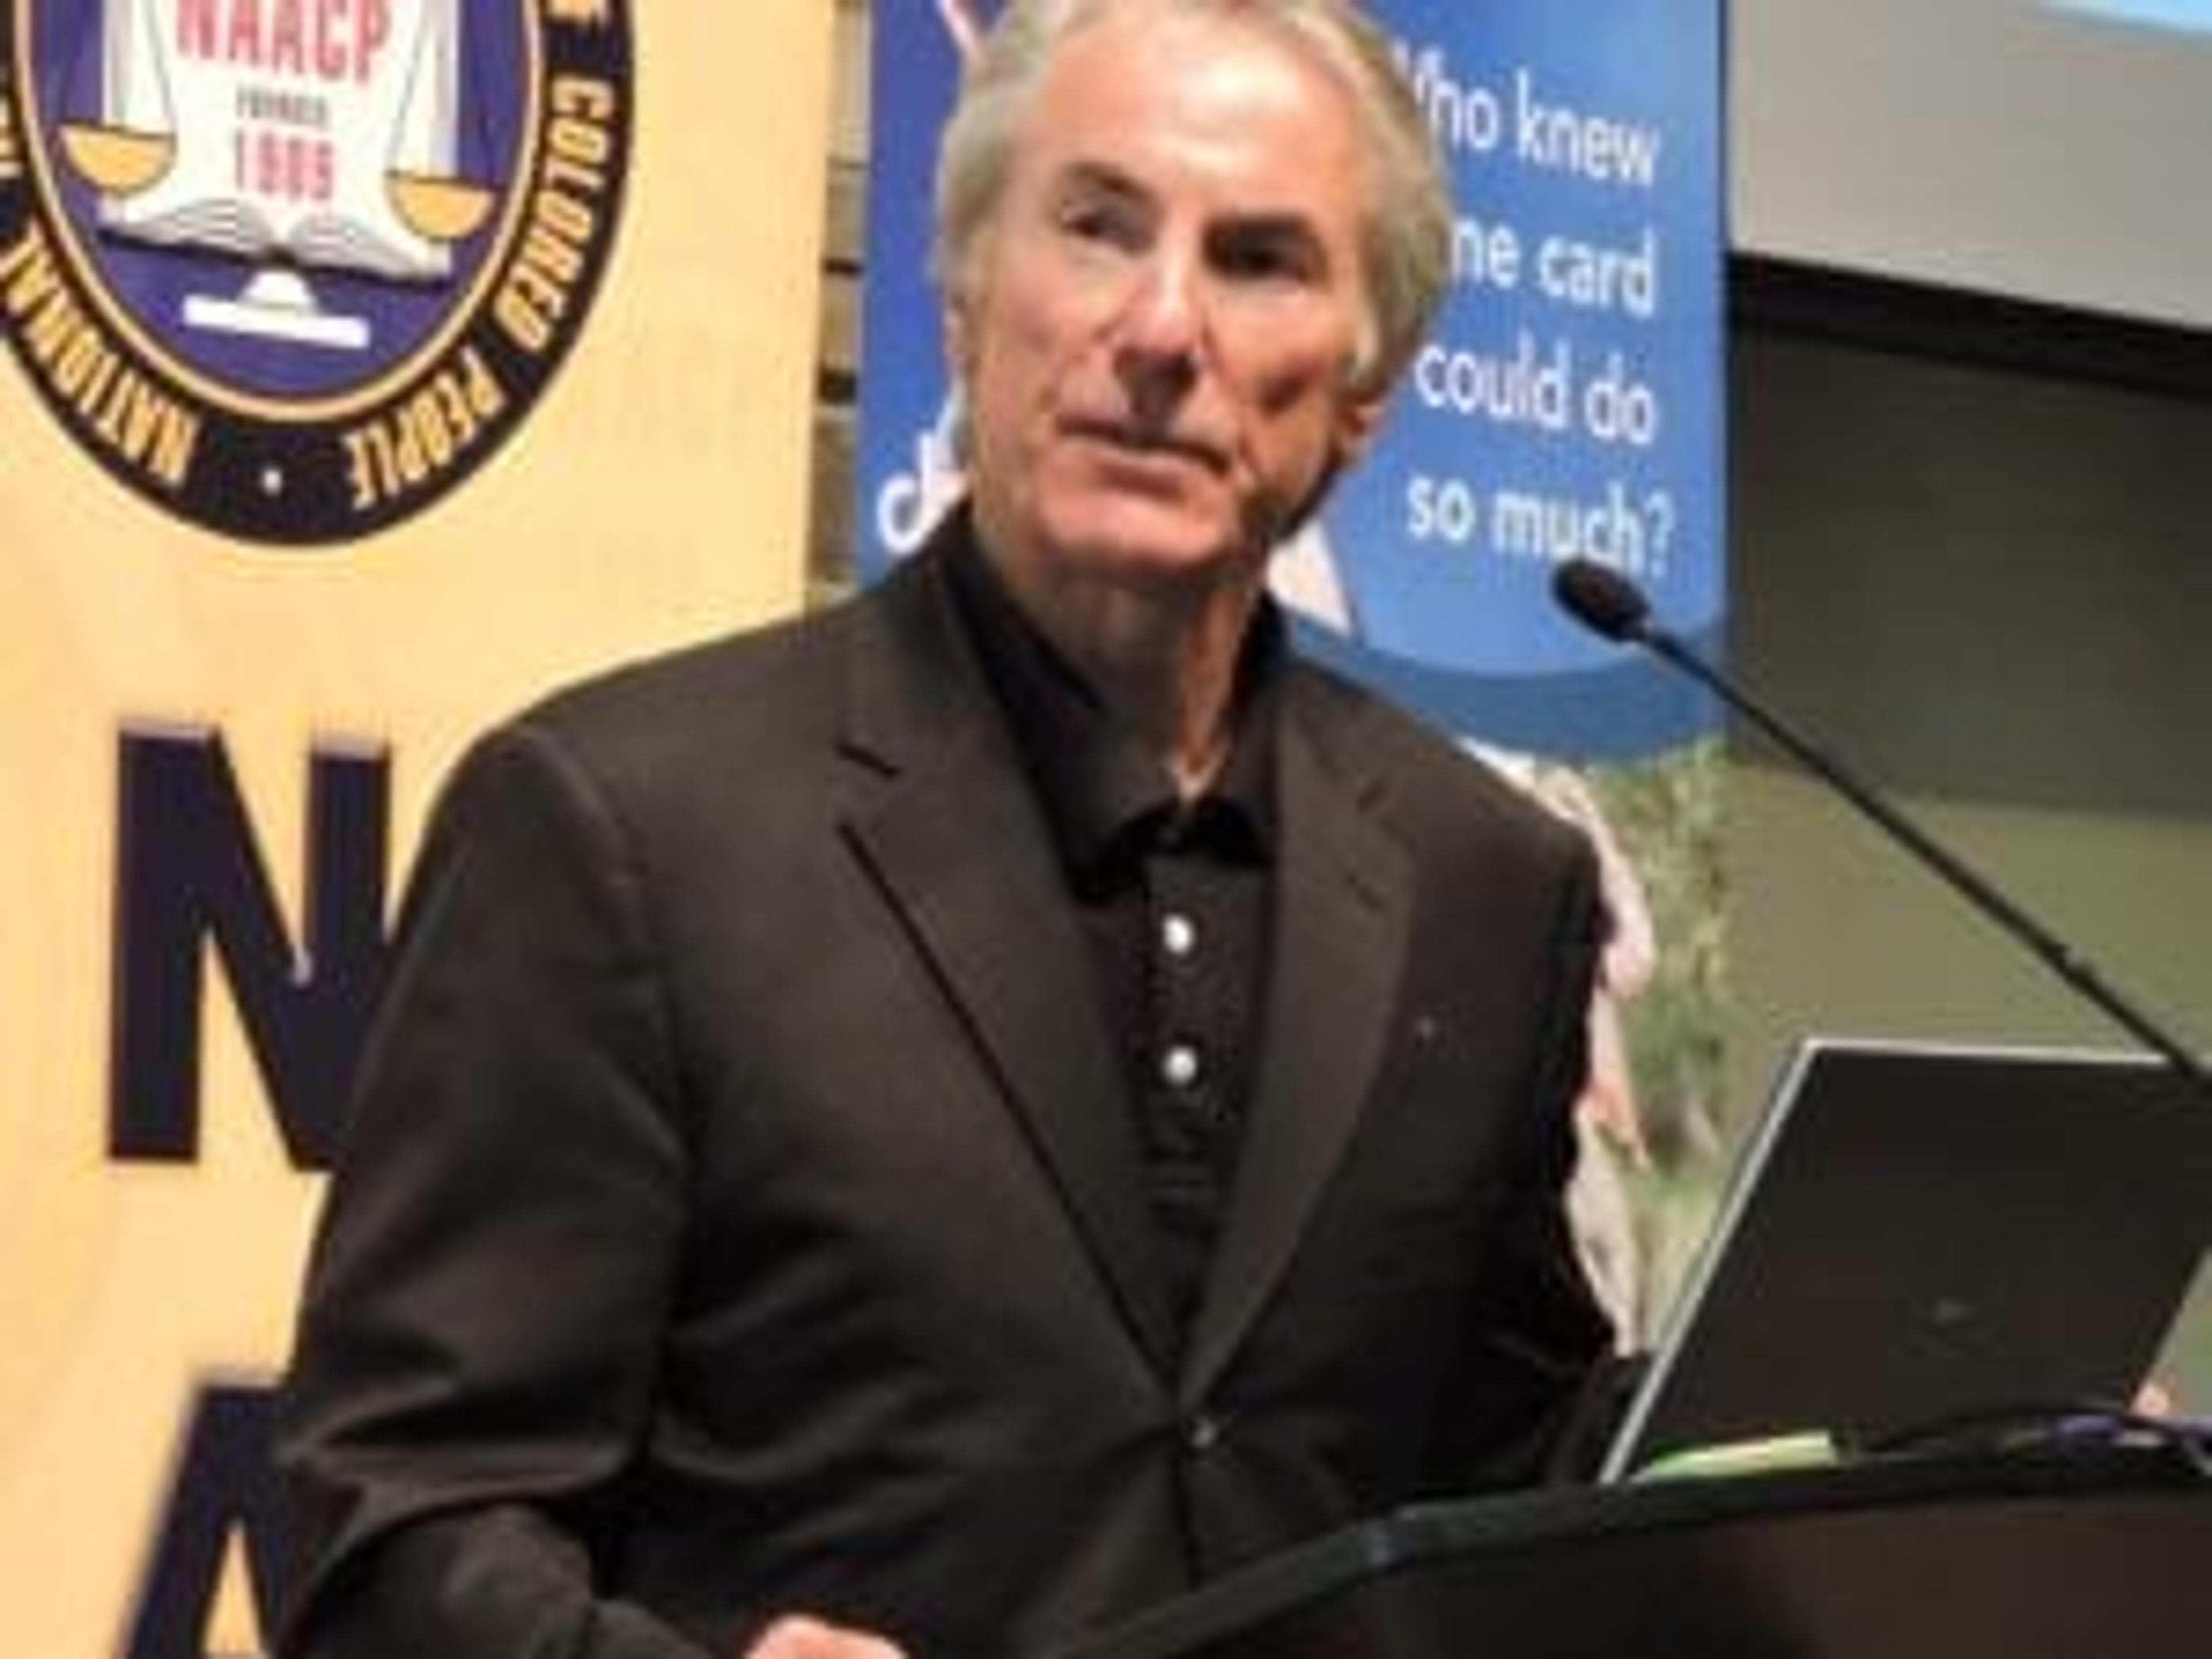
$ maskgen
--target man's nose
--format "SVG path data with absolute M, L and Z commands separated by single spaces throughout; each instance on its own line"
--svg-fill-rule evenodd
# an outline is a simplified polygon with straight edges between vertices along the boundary
M 1194 258 L 1164 251 L 1148 261 L 1136 275 L 1118 327 L 1116 363 L 1134 395 L 1153 398 L 1180 395 L 1195 378 L 1206 331 L 1203 274 Z
M 1137 270 L 1125 321 L 1133 338 L 1171 350 L 1186 349 L 1198 331 L 1202 308 L 1200 263 L 1191 252 L 1177 248 L 1158 247 Z

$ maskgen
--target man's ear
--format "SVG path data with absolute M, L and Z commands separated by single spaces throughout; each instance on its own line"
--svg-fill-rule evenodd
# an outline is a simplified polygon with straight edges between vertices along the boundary
M 941 328 L 945 362 L 951 379 L 957 384 L 967 380 L 972 342 L 966 306 L 957 295 L 945 298 L 941 315 Z
M 970 260 L 965 270 L 946 274 L 941 291 L 941 329 L 945 361 L 951 380 L 963 386 L 969 382 L 979 343 L 977 319 L 981 311 L 971 250 Z

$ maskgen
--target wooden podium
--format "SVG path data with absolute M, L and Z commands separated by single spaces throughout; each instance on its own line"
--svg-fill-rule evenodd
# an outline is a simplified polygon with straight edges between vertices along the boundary
M 1878 1462 L 1826 1469 L 1526 1494 L 1407 1509 L 1264 1561 L 1056 1656 L 1055 1659 L 2204 1659 L 2212 1655 L 2212 1469 L 2174 1444 Z

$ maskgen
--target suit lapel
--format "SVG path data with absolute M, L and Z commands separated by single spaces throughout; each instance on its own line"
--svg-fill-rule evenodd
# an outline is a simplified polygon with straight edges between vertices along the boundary
M 1351 1135 L 1382 1053 L 1408 939 L 1413 873 L 1407 850 L 1369 811 L 1369 786 L 1336 772 L 1304 721 L 1291 717 L 1283 726 L 1279 779 L 1284 824 L 1263 1043 L 1235 1187 L 1182 1372 L 1185 1403 L 1194 1404 L 1209 1389 L 1287 1264 L 1317 1199 Z
M 873 780 L 846 820 L 848 836 L 939 979 L 948 1000 L 1021 1121 L 1131 1328 L 1164 1372 L 1178 1346 L 1156 1252 L 1121 1064 L 1106 1028 L 1087 945 L 1070 909 L 1046 827 L 1022 780 L 1009 737 L 933 571 L 915 570 L 895 577 L 875 606 L 889 629 L 861 631 L 849 658 L 847 751 Z

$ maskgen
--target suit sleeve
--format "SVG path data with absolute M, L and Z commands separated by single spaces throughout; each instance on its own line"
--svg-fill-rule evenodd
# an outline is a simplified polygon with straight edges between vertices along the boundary
M 325 1201 L 281 1410 L 278 1452 L 294 1555 L 281 1649 L 294 1659 L 418 1659 L 432 1654 L 681 1659 L 702 1650 L 641 1610 L 599 1594 L 610 1511 L 648 1419 L 682 1225 L 686 1137 L 639 854 L 602 793 L 548 735 L 518 726 L 490 738 L 465 761 L 441 800 L 410 887 L 395 974 L 362 1060 L 343 1147 Z
M 1504 1211 L 1480 1284 L 1447 1457 L 1458 1482 L 1474 1490 L 1519 1486 L 1580 1471 L 1589 1436 L 1600 1432 L 1615 1385 L 1611 1324 L 1595 1299 L 1575 1247 L 1565 1197 L 1577 1156 L 1572 1114 L 1588 1069 L 1587 1018 L 1604 930 L 1595 865 L 1587 843 L 1577 834 L 1558 892 L 1553 929 L 1538 961 L 1549 981 L 1540 1006 L 1528 1089 Z

